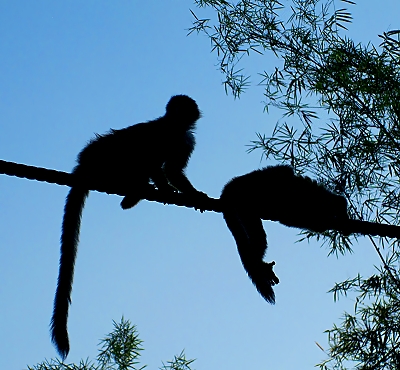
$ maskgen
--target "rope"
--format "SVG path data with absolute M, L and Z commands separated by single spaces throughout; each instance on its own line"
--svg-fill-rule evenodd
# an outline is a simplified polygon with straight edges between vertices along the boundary
M 79 180 L 72 174 L 49 169 L 0 160 L 0 174 L 44 182 L 51 183 L 59 185 L 72 187 L 80 184 Z M 199 199 L 191 195 L 180 193 L 166 193 L 150 188 L 143 193 L 143 199 L 150 201 L 154 201 L 165 204 L 173 204 L 179 206 L 184 206 L 190 208 L 218 212 L 222 211 L 219 200 L 214 198 L 205 198 Z M 116 189 L 95 186 L 84 184 L 89 190 L 124 196 L 127 194 Z
M 0 160 L 0 174 L 44 182 L 57 184 L 63 186 L 67 186 L 71 187 L 80 184 L 79 180 L 72 174 L 60 171 L 53 170 Z M 213 198 L 200 198 L 191 195 L 180 193 L 166 193 L 150 188 L 143 194 L 143 199 L 150 201 L 154 201 L 165 204 L 172 204 L 185 207 L 198 209 L 202 211 L 211 211 L 219 213 L 222 212 L 223 207 L 219 199 Z M 332 228 L 340 230 L 343 226 L 352 233 L 357 234 L 370 235 L 400 239 L 400 226 L 367 222 L 369 221 L 349 220 L 346 225 L 339 225 Z M 109 194 L 115 194 L 121 196 L 125 196 L 126 194 L 115 189 L 104 188 L 85 184 L 86 187 L 93 191 L 103 192 Z

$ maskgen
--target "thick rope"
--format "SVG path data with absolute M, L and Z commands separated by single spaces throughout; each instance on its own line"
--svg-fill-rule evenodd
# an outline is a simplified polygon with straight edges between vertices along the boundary
M 72 187 L 73 186 L 79 184 L 79 181 L 75 178 L 73 174 L 59 171 L 0 160 L 0 174 L 22 178 Z M 165 204 L 172 204 L 207 211 L 211 211 L 219 213 L 222 212 L 223 207 L 219 199 L 211 198 L 204 198 L 200 199 L 190 195 L 179 193 L 164 193 L 154 189 L 150 189 L 143 194 L 143 198 L 149 201 L 154 201 Z M 374 223 L 366 221 L 353 220 L 349 220 L 345 226 L 351 233 L 386 237 L 400 239 L 400 227 L 393 225 Z M 107 189 L 96 186 L 88 186 L 89 190 L 124 196 L 128 195 L 115 189 Z M 342 225 L 339 225 L 333 229 L 340 229 Z
M 0 174 L 44 182 L 71 187 L 80 183 L 73 174 L 60 171 L 53 170 L 0 160 Z M 179 206 L 217 212 L 222 212 L 219 199 L 209 198 L 199 199 L 189 195 L 180 193 L 166 193 L 150 188 L 143 194 L 143 198 L 149 201 L 154 201 L 165 204 L 173 204 Z M 84 184 L 90 190 L 123 196 L 128 195 L 116 189 L 108 188 Z

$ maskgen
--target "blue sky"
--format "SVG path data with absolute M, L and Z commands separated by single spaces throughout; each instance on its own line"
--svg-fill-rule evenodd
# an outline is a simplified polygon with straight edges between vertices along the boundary
M 233 239 L 219 214 L 145 202 L 126 212 L 119 208 L 120 197 L 91 192 L 84 211 L 69 322 L 71 349 L 68 362 L 96 357 L 98 340 L 112 330 L 112 319 L 119 321 L 122 315 L 136 324 L 144 342 L 143 363 L 154 369 L 184 349 L 188 358 L 197 358 L 194 369 L 309 369 L 325 356 L 315 343 L 327 347 L 326 331 L 340 317 L 344 309 L 352 310 L 352 298 L 335 303 L 331 294 L 325 293 L 336 283 L 359 273 L 368 275 L 379 261 L 370 244 L 362 238 L 354 247 L 354 254 L 339 258 L 327 257 L 328 251 L 315 243 L 296 243 L 298 231 L 270 222 L 264 222 L 270 244 L 266 260 L 278 262 L 275 270 L 281 281 L 276 289 L 277 303 L 272 307 L 260 297 L 242 268 Z M 180 0 L 156 1 L 11 1 L 2 0 L 0 4 L 0 159 L 67 171 L 73 168 L 77 153 L 94 134 L 155 118 L 163 114 L 170 95 L 184 93 L 195 99 L 203 113 L 196 135 L 198 144 L 186 172 L 196 188 L 216 198 L 228 179 L 268 164 L 260 160 L 262 152 L 246 153 L 246 145 L 256 138 L 256 132 L 270 134 L 280 112 L 263 113 L 262 92 L 254 75 L 252 88 L 238 101 L 225 94 L 222 84 L 223 77 L 216 68 L 216 55 L 211 53 L 209 40 L 203 36 L 186 35 L 192 20 L 189 8 L 196 9 L 192 2 Z M 0 175 L 0 369 L 20 370 L 56 355 L 48 331 L 58 269 L 60 227 L 64 201 L 69 188 Z M 358 41 L 379 43 L 377 34 L 399 27 L 400 4 L 397 0 L 376 2 L 365 0 L 351 9 L 355 18 L 348 35 Z M 276 59 L 258 57 L 254 62 L 266 69 L 273 68 Z

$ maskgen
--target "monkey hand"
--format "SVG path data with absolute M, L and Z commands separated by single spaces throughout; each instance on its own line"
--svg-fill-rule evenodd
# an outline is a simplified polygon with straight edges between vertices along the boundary
M 256 265 L 254 265 L 251 269 L 247 269 L 248 274 L 256 288 L 261 295 L 267 302 L 271 304 L 275 304 L 275 293 L 272 287 L 279 283 L 279 279 L 273 271 L 273 267 L 275 264 L 275 262 L 266 263 L 266 262 L 261 261 Z
M 194 194 L 193 195 L 197 203 L 202 203 L 210 199 L 208 195 L 205 193 L 201 191 L 196 190 Z M 206 208 L 199 207 L 195 206 L 195 210 L 199 210 L 202 214 L 204 212 Z
M 271 286 L 273 286 L 279 283 L 279 279 L 276 275 L 273 270 L 273 266 L 275 265 L 275 261 L 273 261 L 269 263 L 264 263 L 264 271 L 266 279 L 270 282 Z
M 169 201 L 171 194 L 177 194 L 178 192 L 174 187 L 170 186 L 166 187 L 160 188 L 158 188 L 158 193 L 162 196 L 163 200 L 162 203 L 165 205 L 169 203 Z

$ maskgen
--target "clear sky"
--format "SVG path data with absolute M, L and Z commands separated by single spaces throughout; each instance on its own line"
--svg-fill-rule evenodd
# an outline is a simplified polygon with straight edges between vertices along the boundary
M 352 254 L 341 258 L 327 257 L 328 251 L 316 243 L 296 243 L 298 231 L 270 222 L 264 222 L 269 242 L 267 261 L 277 261 L 275 271 L 282 281 L 276 288 L 277 304 L 272 306 L 263 301 L 247 277 L 239 259 L 234 241 L 224 223 L 221 215 L 143 201 L 133 209 L 124 212 L 119 208 L 120 197 L 91 192 L 84 211 L 69 322 L 71 349 L 68 362 L 97 356 L 98 340 L 112 330 L 112 319 L 119 321 L 122 315 L 136 324 L 144 342 L 143 363 L 154 369 L 184 349 L 188 358 L 197 358 L 193 368 L 200 370 L 233 369 L 309 369 L 325 356 L 315 343 L 327 348 L 327 338 L 323 332 L 337 322 L 344 309 L 352 310 L 352 298 L 335 303 L 327 291 L 337 282 L 360 274 L 369 275 L 379 261 L 371 245 L 361 237 Z M 192 21 L 189 9 L 196 9 L 191 1 L 117 1 L 12 1 L 2 0 L 0 4 L 0 159 L 67 171 L 72 170 L 77 153 L 94 134 L 155 118 L 162 115 L 169 96 L 184 93 L 195 99 L 203 113 L 197 132 L 197 146 L 186 173 L 194 186 L 214 197 L 218 197 L 223 186 L 229 179 L 269 164 L 260 160 L 262 151 L 246 154 L 246 145 L 256 138 L 256 132 L 270 134 L 280 112 L 263 113 L 262 89 L 254 75 L 252 88 L 238 101 L 225 94 L 222 84 L 223 77 L 216 69 L 217 56 L 210 52 L 210 41 L 203 36 L 186 35 Z M 48 330 L 58 270 L 60 226 L 68 188 L 0 175 L 0 369 L 20 370 L 56 355 Z M 363 0 L 351 9 L 355 18 L 348 35 L 358 41 L 379 43 L 377 34 L 399 27 L 400 3 L 396 0 L 373 1 Z M 256 63 L 269 70 L 276 61 L 272 57 L 257 58 Z

